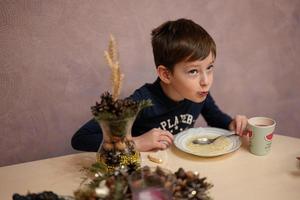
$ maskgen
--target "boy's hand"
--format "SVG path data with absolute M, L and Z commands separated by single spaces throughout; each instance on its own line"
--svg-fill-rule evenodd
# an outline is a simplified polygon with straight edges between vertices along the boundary
M 143 152 L 143 151 L 162 150 L 167 149 L 173 142 L 173 135 L 168 131 L 163 130 L 156 128 L 154 128 L 147 132 L 142 135 L 133 138 L 134 141 L 136 145 L 136 149 L 139 151 Z
M 248 120 L 246 116 L 242 115 L 236 115 L 236 116 L 231 122 L 229 125 L 229 130 L 234 131 L 235 131 L 235 133 L 241 136 L 242 136 L 247 126 L 247 122 Z

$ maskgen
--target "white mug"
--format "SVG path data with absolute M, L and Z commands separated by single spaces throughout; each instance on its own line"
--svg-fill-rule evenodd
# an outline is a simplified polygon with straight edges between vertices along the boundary
M 247 128 L 250 139 L 250 145 L 249 149 L 252 154 L 258 155 L 260 156 L 265 155 L 271 150 L 271 146 L 273 137 L 273 133 L 275 129 L 276 123 L 273 119 L 265 117 L 253 117 L 248 120 Z

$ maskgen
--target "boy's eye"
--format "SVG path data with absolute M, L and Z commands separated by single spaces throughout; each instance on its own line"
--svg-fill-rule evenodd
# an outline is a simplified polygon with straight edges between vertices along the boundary
M 207 71 L 211 71 L 212 70 L 214 66 L 212 65 L 211 65 L 207 67 Z
M 198 74 L 198 70 L 194 69 L 187 72 L 191 75 L 195 75 Z

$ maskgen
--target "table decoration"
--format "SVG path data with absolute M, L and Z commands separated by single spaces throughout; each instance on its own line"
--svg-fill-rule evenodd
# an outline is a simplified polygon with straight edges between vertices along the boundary
M 186 171 L 182 168 L 180 168 L 174 173 L 166 169 L 160 167 L 152 168 L 145 166 L 135 171 L 130 173 L 124 168 L 119 170 L 115 170 L 114 174 L 103 173 L 103 165 L 100 163 L 94 163 L 93 165 L 82 169 L 84 173 L 84 179 L 79 189 L 74 192 L 74 196 L 61 196 L 50 191 L 46 191 L 38 193 L 28 193 L 27 195 L 13 194 L 13 200 L 131 200 L 129 199 L 138 200 L 146 199 L 157 200 L 184 200 L 188 199 L 195 200 L 211 200 L 209 194 L 209 190 L 213 185 L 207 182 L 205 177 L 200 177 L 199 172 Z
M 103 140 L 97 153 L 97 162 L 104 164 L 107 173 L 112 173 L 117 168 L 122 167 L 128 170 L 136 170 L 140 165 L 141 160 L 140 157 L 140 153 L 136 150 L 134 142 L 131 135 L 131 128 L 138 112 L 144 108 L 151 105 L 151 101 L 149 100 L 135 101 L 129 98 L 123 99 L 119 99 L 119 96 L 121 89 L 124 76 L 121 72 L 118 57 L 117 46 L 116 41 L 112 35 L 110 38 L 108 50 L 104 52 L 106 60 L 111 70 L 112 90 L 112 94 L 106 92 L 102 94 L 100 103 L 96 102 L 96 105 L 91 107 L 94 117 L 101 127 L 103 136 Z
M 135 171 L 129 173 L 125 168 L 117 170 L 115 170 L 114 174 L 103 173 L 103 166 L 99 163 L 95 163 L 90 167 L 82 169 L 85 173 L 85 179 L 83 180 L 83 184 L 81 188 L 74 192 L 75 200 L 106 200 L 111 199 L 118 200 L 125 199 L 123 200 L 136 199 L 162 199 L 160 200 L 168 199 L 181 200 L 185 199 L 202 200 L 208 200 L 212 198 L 209 195 L 209 189 L 214 186 L 210 183 L 206 182 L 206 177 L 200 177 L 199 172 L 186 171 L 182 168 L 180 168 L 174 173 L 158 166 L 155 168 L 151 168 L 147 166 L 142 167 Z M 139 196 L 142 192 L 143 196 Z

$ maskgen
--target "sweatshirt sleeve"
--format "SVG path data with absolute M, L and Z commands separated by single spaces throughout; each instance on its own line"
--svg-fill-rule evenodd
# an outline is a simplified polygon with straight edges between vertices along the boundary
M 205 101 L 204 108 L 203 106 L 202 114 L 204 118 L 209 126 L 214 127 L 226 129 L 230 128 L 229 127 L 229 125 L 232 120 L 232 118 L 228 115 L 222 112 L 215 103 L 215 102 L 210 94 L 211 93 L 209 93 Z
M 73 136 L 71 142 L 71 144 L 74 149 L 82 151 L 97 152 L 102 141 L 102 137 L 103 138 L 101 129 L 98 123 L 95 119 L 92 119 L 89 121 L 80 128 Z

